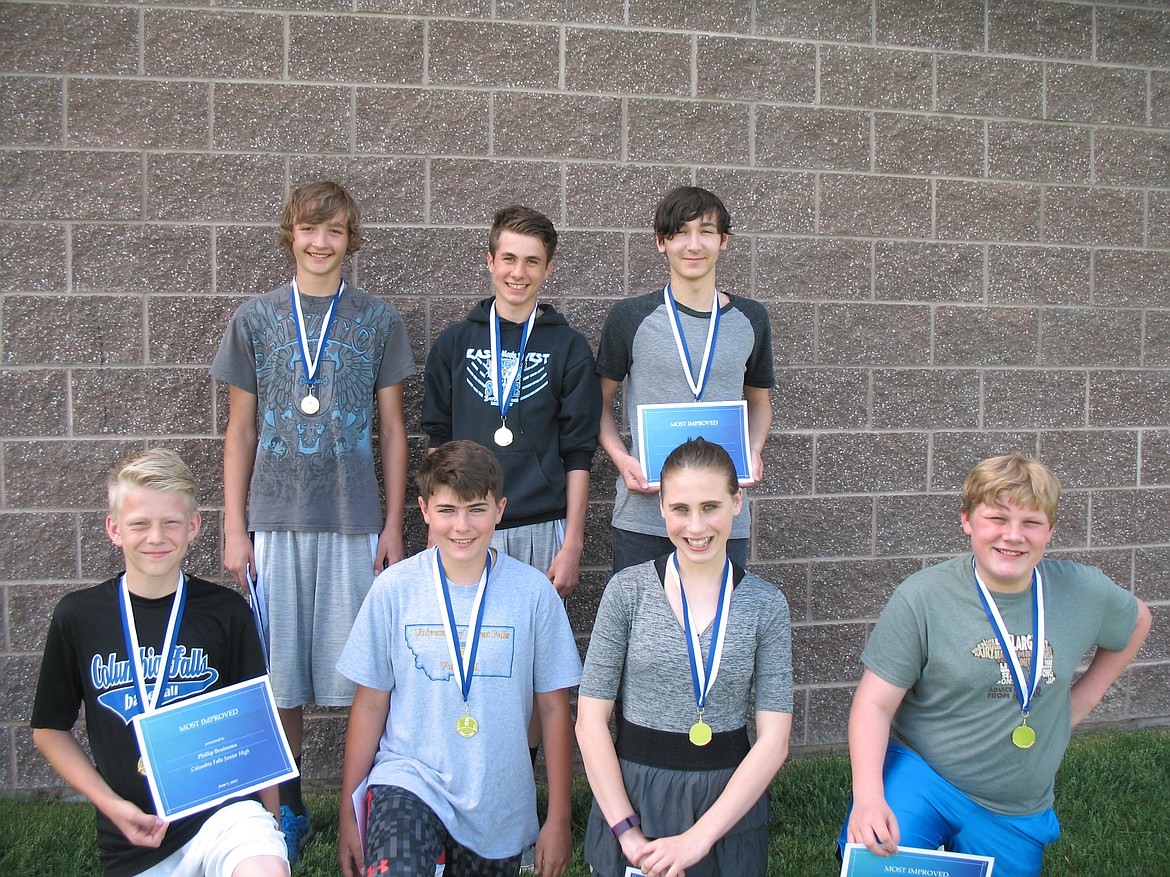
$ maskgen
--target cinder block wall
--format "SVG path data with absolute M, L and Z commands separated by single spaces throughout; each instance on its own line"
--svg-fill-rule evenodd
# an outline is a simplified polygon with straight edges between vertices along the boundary
M 765 484 L 755 492 L 754 568 L 785 590 L 796 622 L 796 745 L 840 745 L 864 637 L 894 584 L 910 572 L 964 547 L 955 494 L 967 469 L 983 456 L 1015 449 L 1041 457 L 1067 484 L 1055 552 L 1099 565 L 1154 606 L 1156 629 L 1138 661 L 1093 717 L 1102 722 L 1166 723 L 1170 712 L 1170 3 L 1018 0 L 354 0 L 60 3 L 8 0 L 0 5 L 0 350 L 0 593 L 0 792 L 53 786 L 56 781 L 32 749 L 26 724 L 48 612 L 58 596 L 118 569 L 103 527 L 102 473 L 119 455 L 150 444 L 177 448 L 201 479 L 206 523 L 191 568 L 220 575 L 220 457 L 227 396 L 206 371 L 229 314 L 245 298 L 289 276 L 275 243 L 275 217 L 291 185 L 325 175 L 350 185 L 364 206 L 370 245 L 351 264 L 352 279 L 394 301 L 407 319 L 420 363 L 432 338 L 486 292 L 485 229 L 494 208 L 518 200 L 549 212 L 564 234 L 548 296 L 594 343 L 610 302 L 661 284 L 665 269 L 647 230 L 654 201 L 671 185 L 696 182 L 722 194 L 738 231 L 719 271 L 722 287 L 766 301 L 773 320 L 778 381 Z M 598 454 L 583 580 L 570 609 L 583 639 L 608 572 L 608 516 L 614 470 Z M 312 717 L 305 768 L 315 783 L 338 778 L 343 718 L 325 711 Z M 421 381 L 411 381 L 406 396 L 416 461 Z M 418 515 L 410 515 L 408 546 L 424 544 Z

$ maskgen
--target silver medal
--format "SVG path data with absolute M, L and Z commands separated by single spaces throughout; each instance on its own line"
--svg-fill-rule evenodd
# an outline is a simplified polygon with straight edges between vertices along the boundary
M 506 447 L 512 444 L 514 440 L 514 436 L 511 430 L 505 426 L 501 426 L 494 434 L 494 440 L 497 445 L 502 447 Z

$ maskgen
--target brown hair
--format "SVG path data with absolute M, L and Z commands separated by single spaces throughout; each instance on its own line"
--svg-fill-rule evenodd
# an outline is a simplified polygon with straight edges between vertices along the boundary
M 356 253 L 364 243 L 364 233 L 358 203 L 342 185 L 331 181 L 318 181 L 303 184 L 294 189 L 283 208 L 280 223 L 279 242 L 289 260 L 294 261 L 292 246 L 294 225 L 303 222 L 314 224 L 329 221 L 340 212 L 345 213 L 348 235 L 347 256 Z
M 706 189 L 692 186 L 680 186 L 668 192 L 656 206 L 654 221 L 654 230 L 656 238 L 659 243 L 682 231 L 687 222 L 701 218 L 710 218 L 714 223 L 718 232 L 728 236 L 731 232 L 731 222 L 729 212 L 718 196 Z
M 478 443 L 466 440 L 456 440 L 445 443 L 426 457 L 416 476 L 416 484 L 421 498 L 426 502 L 439 487 L 446 486 L 463 501 L 476 500 L 490 496 L 498 502 L 503 496 L 504 475 L 500 463 L 492 452 Z
M 511 205 L 496 211 L 489 234 L 489 252 L 494 256 L 497 249 L 501 232 L 506 230 L 519 234 L 538 238 L 544 244 L 546 261 L 552 262 L 557 245 L 558 234 L 551 220 L 544 214 L 532 208 L 521 205 Z
M 660 483 L 664 484 L 675 473 L 685 469 L 700 469 L 713 470 L 727 478 L 728 491 L 734 496 L 740 489 L 735 466 L 728 453 L 721 445 L 708 441 L 700 436 L 689 440 L 675 448 L 668 456 L 660 471 Z

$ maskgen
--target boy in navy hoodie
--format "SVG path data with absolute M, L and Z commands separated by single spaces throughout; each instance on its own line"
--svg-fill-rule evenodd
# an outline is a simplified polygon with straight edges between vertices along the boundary
M 496 212 L 490 232 L 487 262 L 495 295 L 478 303 L 464 320 L 446 329 L 431 346 L 426 365 L 422 425 L 429 437 L 430 451 L 453 439 L 469 439 L 490 448 L 502 465 L 508 490 L 508 503 L 492 546 L 545 572 L 563 598 L 576 587 L 583 543 L 590 470 L 600 422 L 600 390 L 590 345 L 550 304 L 537 301 L 540 289 L 552 270 L 558 235 L 550 218 L 531 208 L 513 204 Z

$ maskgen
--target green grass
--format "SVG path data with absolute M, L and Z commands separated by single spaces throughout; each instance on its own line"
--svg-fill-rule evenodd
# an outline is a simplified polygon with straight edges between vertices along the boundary
M 1057 808 L 1064 834 L 1047 852 L 1043 877 L 1152 877 L 1169 873 L 1163 843 L 1170 835 L 1170 808 L 1164 803 L 1170 784 L 1170 731 L 1130 731 L 1075 737 L 1057 779 Z M 783 769 L 770 790 L 773 809 L 769 874 L 773 877 L 823 877 L 840 872 L 832 850 L 849 795 L 849 764 L 843 755 L 819 755 L 794 760 Z M 26 877 L 99 874 L 91 808 L 83 804 L 51 803 L 0 798 L 0 875 Z M 337 874 L 336 854 L 338 793 L 309 794 L 315 832 L 293 877 L 332 877 Z M 573 825 L 578 844 L 572 877 L 586 877 L 588 869 L 581 860 L 580 847 L 590 800 L 587 785 L 580 778 L 574 787 Z

